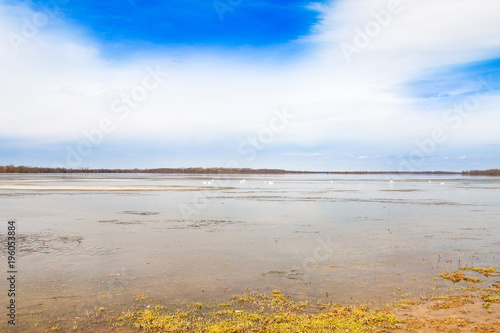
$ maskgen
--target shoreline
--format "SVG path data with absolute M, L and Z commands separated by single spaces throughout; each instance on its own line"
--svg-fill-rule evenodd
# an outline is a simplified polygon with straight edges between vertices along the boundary
M 459 272 L 464 279 L 454 282 L 447 292 L 429 297 L 401 295 L 383 306 L 373 307 L 360 300 L 354 300 L 354 305 L 339 304 L 333 301 L 325 302 L 319 299 L 295 299 L 278 290 L 274 290 L 268 293 L 247 292 L 203 303 L 191 302 L 168 303 L 145 292 L 125 302 L 117 299 L 113 301 L 111 296 L 105 297 L 101 303 L 77 308 L 76 312 L 71 310 L 77 300 L 71 298 L 57 297 L 51 298 L 53 305 L 58 304 L 59 313 L 50 308 L 40 311 L 30 308 L 20 308 L 20 321 L 17 327 L 26 332 L 70 331 L 81 332 L 231 332 L 419 332 L 500 332 L 500 274 L 496 268 L 481 269 L 465 266 L 455 272 Z M 453 282 L 442 273 L 439 278 L 449 284 Z M 481 276 L 483 281 L 479 282 L 475 276 Z

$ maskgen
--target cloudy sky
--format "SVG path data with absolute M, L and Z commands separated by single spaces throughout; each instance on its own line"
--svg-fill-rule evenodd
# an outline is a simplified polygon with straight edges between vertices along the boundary
M 438 170 L 457 171 L 500 167 L 500 6 L 499 0 L 338 0 L 334 1 L 202 0 L 165 1 L 155 0 L 90 1 L 72 0 L 16 1 L 0 0 L 0 164 L 102 168 L 209 167 L 228 166 L 301 170 Z

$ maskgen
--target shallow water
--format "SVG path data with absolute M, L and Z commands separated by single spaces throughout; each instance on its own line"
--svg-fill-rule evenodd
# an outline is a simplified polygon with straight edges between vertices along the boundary
M 147 292 L 168 302 L 189 302 L 223 298 L 248 289 L 262 291 L 278 289 L 297 297 L 327 297 L 337 302 L 349 303 L 353 300 L 383 302 L 394 297 L 395 292 L 427 293 L 446 282 L 433 279 L 446 270 L 454 270 L 460 265 L 497 266 L 500 262 L 500 178 L 454 176 L 410 176 L 372 175 L 304 175 L 228 176 L 110 174 L 106 175 L 0 175 L 0 185 L 56 185 L 65 189 L 17 190 L 0 190 L 0 208 L 5 227 L 1 228 L 2 262 L 6 262 L 5 243 L 8 219 L 17 221 L 20 307 L 28 308 L 50 304 L 65 299 L 71 300 L 75 311 Z M 189 191 L 169 190 L 130 190 L 131 186 L 180 186 L 205 187 Z M 80 190 L 82 185 L 101 186 L 100 190 Z M 128 186 L 121 191 L 117 186 Z

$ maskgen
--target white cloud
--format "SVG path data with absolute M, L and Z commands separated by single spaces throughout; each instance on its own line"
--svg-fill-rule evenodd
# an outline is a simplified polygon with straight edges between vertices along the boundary
M 368 58 L 377 59 L 376 65 L 390 65 L 394 68 L 402 69 L 409 65 L 409 70 L 454 64 L 485 59 L 498 54 L 500 47 L 496 34 L 500 8 L 500 2 L 493 0 L 470 1 L 466 0 L 362 0 L 354 2 L 345 0 L 332 3 L 331 7 L 323 11 L 323 20 L 315 26 L 316 33 L 307 39 L 330 44 L 334 51 L 342 42 L 353 43 L 357 28 L 364 31 L 368 23 L 376 21 L 373 14 L 388 10 L 398 3 L 400 11 L 396 14 L 391 14 L 387 24 L 376 37 L 371 38 L 371 44 L 364 49 L 359 58 L 364 60 Z
M 273 143 L 309 147 L 328 144 L 357 145 L 364 144 L 391 147 L 404 154 L 413 149 L 414 139 L 426 139 L 436 127 L 446 127 L 450 145 L 465 141 L 478 144 L 498 142 L 500 135 L 496 128 L 500 118 L 497 108 L 499 96 L 489 96 L 458 131 L 449 129 L 450 125 L 443 122 L 443 114 L 448 110 L 441 105 L 422 113 L 417 102 L 402 95 L 394 87 L 440 67 L 487 59 L 500 52 L 500 41 L 497 37 L 500 3 L 496 0 L 440 0 L 401 1 L 402 13 L 393 16 L 389 25 L 348 65 L 339 48 L 340 42 L 352 43 L 357 27 L 363 29 L 373 18 L 372 13 L 386 8 L 389 1 L 369 0 L 350 1 L 340 0 L 329 6 L 312 4 L 312 8 L 321 11 L 323 19 L 315 26 L 315 33 L 300 40 L 315 49 L 311 55 L 284 68 L 270 65 L 254 65 L 251 58 L 212 54 L 190 55 L 174 66 L 172 57 L 155 55 L 117 63 L 110 62 L 101 55 L 98 46 L 77 27 L 69 25 L 54 18 L 15 53 L 7 38 L 0 39 L 0 95 L 1 111 L 0 134 L 3 138 L 31 140 L 35 142 L 67 142 L 82 139 L 82 131 L 95 128 L 102 118 L 111 118 L 117 128 L 106 140 L 117 143 L 121 140 L 156 140 L 165 144 L 243 138 L 267 125 L 274 107 L 286 105 L 296 116 L 289 128 L 278 135 Z M 148 66 L 163 68 L 170 76 L 124 120 L 112 112 L 112 104 L 123 93 L 128 93 L 143 81 Z M 21 34 L 22 18 L 32 18 L 35 13 L 26 7 L 0 4 L 0 36 L 12 33 Z M 304 153 L 311 157 L 317 153 Z

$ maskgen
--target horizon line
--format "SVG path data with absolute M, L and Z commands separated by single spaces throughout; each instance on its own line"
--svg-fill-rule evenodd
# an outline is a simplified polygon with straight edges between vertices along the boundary
M 70 168 L 39 167 L 25 166 L 22 165 L 16 166 L 12 165 L 0 166 L 0 174 L 6 174 L 11 173 L 28 174 L 45 173 L 49 174 L 56 173 L 145 173 L 162 173 L 166 174 L 170 173 L 199 174 L 293 174 L 299 173 L 316 174 L 470 174 L 484 174 L 488 173 L 492 175 L 500 175 L 500 169 L 457 171 L 332 171 L 290 170 L 271 168 L 241 168 L 211 167 L 207 168 L 201 167 L 153 168 L 140 169 L 138 168 L 127 168 L 123 169 L 117 168 L 94 168 L 84 167 L 76 169 Z

